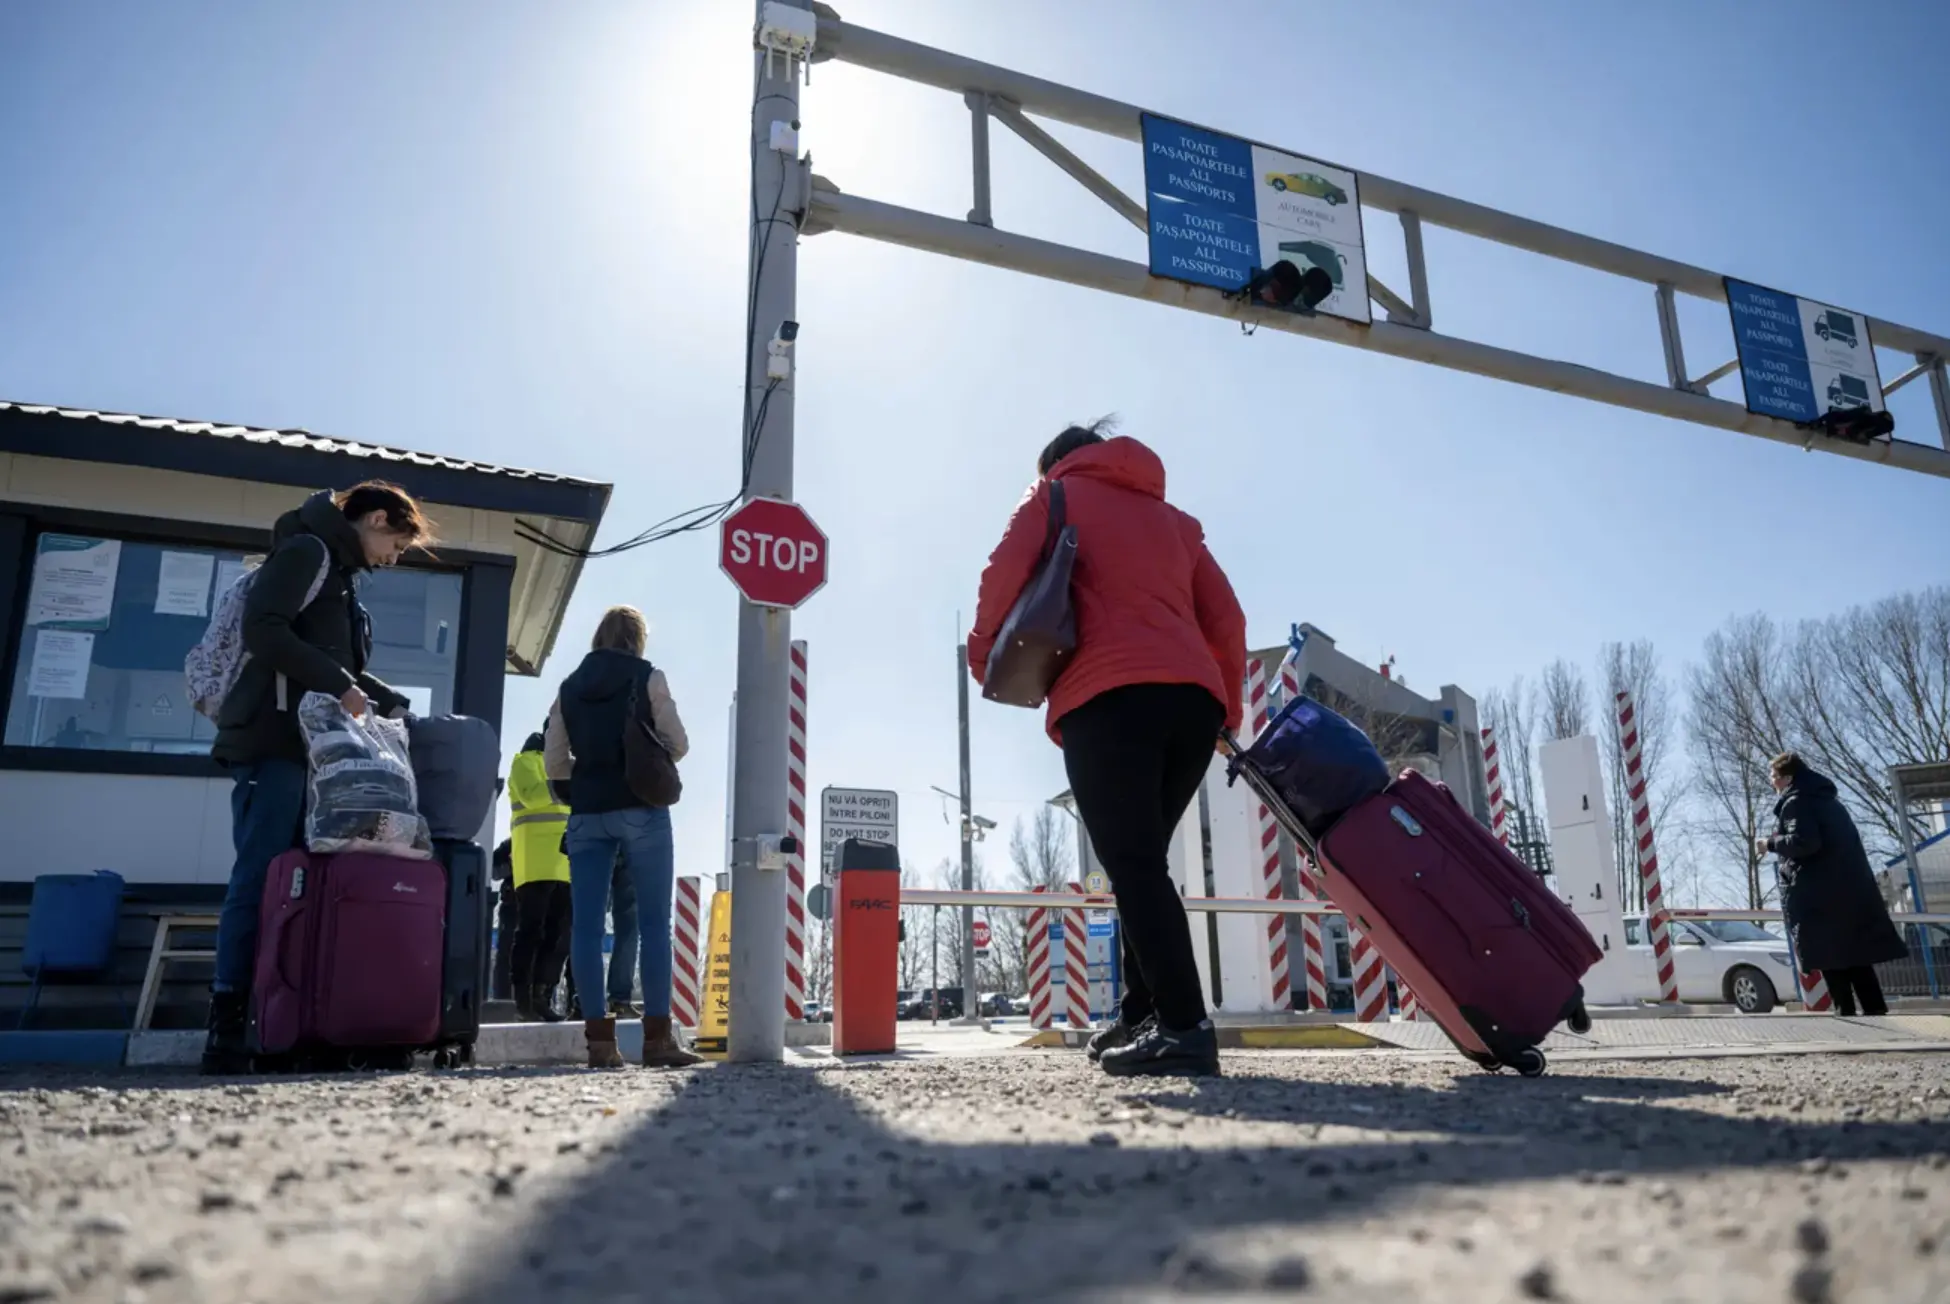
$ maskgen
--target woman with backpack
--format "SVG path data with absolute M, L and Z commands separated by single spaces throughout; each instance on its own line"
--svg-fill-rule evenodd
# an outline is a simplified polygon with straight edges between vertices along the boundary
M 566 833 L 571 895 L 571 973 L 578 993 L 604 992 L 602 944 L 613 869 L 620 852 L 634 887 L 640 915 L 639 963 L 644 1005 L 642 1063 L 647 1067 L 681 1067 L 702 1062 L 675 1041 L 670 1018 L 671 965 L 670 918 L 674 872 L 674 851 L 669 806 L 648 804 L 632 785 L 625 740 L 625 730 L 646 722 L 673 765 L 688 752 L 688 740 L 664 674 L 644 658 L 648 629 L 641 611 L 621 605 L 604 614 L 582 664 L 565 680 L 550 711 L 545 740 L 545 764 L 549 782 L 567 785 L 570 814 Z M 583 1020 L 590 1068 L 622 1068 L 613 1015 Z
M 418 503 L 398 486 L 374 480 L 337 493 L 322 491 L 275 522 L 272 551 L 251 577 L 236 635 L 241 642 L 241 669 L 222 698 L 212 756 L 232 773 L 234 863 L 218 926 L 209 1028 L 201 1066 L 206 1073 L 242 1073 L 252 1068 L 247 1032 L 250 989 L 255 967 L 260 903 L 268 865 L 281 854 L 302 845 L 307 793 L 307 749 L 295 711 L 304 694 L 315 692 L 337 697 L 348 712 L 404 715 L 408 700 L 366 671 L 372 648 L 371 620 L 358 599 L 356 581 L 365 571 L 396 564 L 410 548 L 430 545 L 434 529 Z

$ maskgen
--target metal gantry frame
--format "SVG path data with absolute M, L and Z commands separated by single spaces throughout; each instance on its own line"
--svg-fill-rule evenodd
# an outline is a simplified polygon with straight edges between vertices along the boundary
M 1387 315 L 1369 324 L 1262 309 L 1216 290 L 1153 276 L 1144 264 L 1007 232 L 993 226 L 989 125 L 999 121 L 1141 232 L 1150 230 L 1147 209 L 1049 134 L 1032 115 L 1141 143 L 1140 108 L 847 23 L 829 6 L 807 0 L 757 0 L 751 150 L 753 180 L 746 422 L 739 432 L 752 457 L 745 497 L 793 498 L 793 382 L 771 375 L 763 342 L 795 314 L 797 237 L 839 231 L 1094 289 L 1926 474 L 1950 478 L 1950 338 L 1871 318 L 1869 328 L 1879 345 L 1912 354 L 1916 364 L 1883 388 L 1886 395 L 1923 376 L 1930 382 L 1942 448 L 1898 439 L 1857 445 L 1752 412 L 1704 392 L 1738 363 L 1689 378 L 1674 301 L 1677 292 L 1725 302 L 1720 274 L 1362 172 L 1361 202 L 1399 218 L 1409 280 L 1405 298 L 1370 275 L 1366 289 Z M 1434 332 L 1422 236 L 1424 222 L 1642 282 L 1651 287 L 1668 370 L 1665 386 Z M 729 1056 L 733 1061 L 782 1059 L 785 882 L 762 854 L 785 829 L 787 652 L 791 637 L 790 612 L 741 601 L 729 821 L 733 907 Z M 961 220 L 846 194 L 797 152 L 800 59 L 809 41 L 811 61 L 837 60 L 962 95 L 970 111 L 973 205 Z M 970 913 L 966 896 L 942 900 Z
M 962 95 L 971 113 L 974 204 L 965 221 L 847 194 L 833 181 L 803 171 L 803 234 L 838 231 L 1141 299 L 1830 453 L 1950 479 L 1950 338 L 1880 319 L 1867 318 L 1876 345 L 1909 354 L 1916 364 L 1883 387 L 1885 396 L 1924 376 L 1930 384 L 1941 446 L 1899 439 L 1857 443 L 1748 411 L 1744 405 L 1709 396 L 1707 386 L 1737 370 L 1737 359 L 1693 378 L 1686 364 L 1676 305 L 1677 292 L 1725 304 L 1721 274 L 1361 171 L 1362 205 L 1399 217 L 1410 284 L 1405 298 L 1369 275 L 1368 295 L 1387 315 L 1371 325 L 1260 308 L 1212 289 L 1152 276 L 1147 265 L 999 230 L 993 224 L 988 124 L 999 121 L 1141 231 L 1149 231 L 1145 205 L 1114 185 L 1031 119 L 1032 114 L 1130 141 L 1141 142 L 1141 108 L 847 23 L 825 4 L 812 5 L 818 20 L 814 59 L 844 62 Z M 1421 228 L 1426 222 L 1554 259 L 1642 282 L 1650 287 L 1668 371 L 1665 385 L 1434 333 Z

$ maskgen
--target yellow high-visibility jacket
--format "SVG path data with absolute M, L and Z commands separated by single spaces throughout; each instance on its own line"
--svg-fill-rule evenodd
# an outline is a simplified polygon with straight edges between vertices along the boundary
M 514 882 L 517 889 L 528 882 L 570 880 L 569 861 L 560 849 L 570 811 L 567 805 L 558 803 L 548 789 L 542 751 L 519 752 L 512 765 L 508 786 L 512 816 L 511 826 Z

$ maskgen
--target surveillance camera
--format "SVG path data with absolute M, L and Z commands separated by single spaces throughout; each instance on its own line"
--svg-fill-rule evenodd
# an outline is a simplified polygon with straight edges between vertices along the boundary
M 990 819 L 979 816 L 973 816 L 973 822 L 978 828 L 985 829 L 993 829 L 997 827 L 996 822 Z
M 801 325 L 795 320 L 786 320 L 781 322 L 777 332 L 776 338 L 783 343 L 795 343 Z

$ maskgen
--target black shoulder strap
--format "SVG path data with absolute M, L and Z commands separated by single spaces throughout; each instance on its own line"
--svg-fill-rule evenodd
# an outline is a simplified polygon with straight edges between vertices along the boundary
M 1048 483 L 1048 497 L 1046 536 L 1042 554 L 1046 558 L 1053 554 L 1057 540 L 1067 524 L 1067 508 L 1065 491 L 1061 480 L 1051 479 Z

